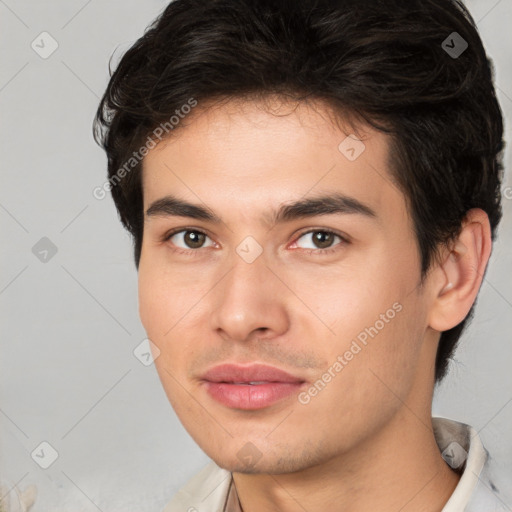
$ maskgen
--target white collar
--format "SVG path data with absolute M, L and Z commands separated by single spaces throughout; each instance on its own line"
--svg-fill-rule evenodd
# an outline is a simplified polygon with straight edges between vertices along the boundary
M 439 417 L 433 417 L 432 422 L 436 441 L 445 461 L 453 468 L 461 471 L 462 475 L 454 491 L 443 508 L 441 512 L 459 512 L 465 510 L 478 484 L 480 476 L 487 460 L 488 454 L 483 445 L 478 434 L 474 428 L 466 424 Z

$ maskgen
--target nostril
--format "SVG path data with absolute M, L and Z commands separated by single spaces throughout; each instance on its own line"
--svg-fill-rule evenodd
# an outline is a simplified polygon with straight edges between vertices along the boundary
M 267 336 L 269 331 L 269 328 L 268 328 L 262 327 L 264 328 L 259 328 L 256 330 L 257 336 L 255 336 L 259 339 Z

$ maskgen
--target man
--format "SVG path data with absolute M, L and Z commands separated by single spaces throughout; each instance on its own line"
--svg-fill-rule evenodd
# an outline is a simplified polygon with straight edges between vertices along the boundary
M 171 404 L 187 431 L 213 461 L 178 493 L 164 511 L 393 511 L 437 512 L 510 510 L 475 429 L 447 418 L 431 418 L 432 389 L 446 374 L 448 361 L 470 316 L 484 276 L 501 214 L 500 204 L 502 120 L 492 81 L 492 70 L 473 22 L 463 5 L 449 0 L 377 1 L 175 0 L 124 56 L 113 75 L 97 112 L 96 135 L 108 154 L 109 179 L 105 188 L 111 191 L 122 222 L 133 236 L 135 260 L 139 275 L 140 316 L 156 355 L 155 365 Z

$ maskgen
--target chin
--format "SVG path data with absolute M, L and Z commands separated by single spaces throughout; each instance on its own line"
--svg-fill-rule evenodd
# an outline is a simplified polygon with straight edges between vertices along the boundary
M 321 453 L 315 450 L 311 451 L 303 446 L 302 451 L 292 456 L 290 447 L 283 448 L 280 450 L 274 450 L 274 453 L 265 452 L 264 447 L 260 450 L 252 442 L 247 442 L 233 452 L 224 451 L 220 453 L 203 450 L 218 466 L 231 472 L 246 474 L 268 474 L 272 475 L 287 474 L 301 471 L 321 463 L 325 460 Z M 311 456 L 316 452 L 317 456 Z

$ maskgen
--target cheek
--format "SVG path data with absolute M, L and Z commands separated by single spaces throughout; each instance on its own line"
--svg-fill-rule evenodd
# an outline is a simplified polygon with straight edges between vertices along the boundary
M 184 293 L 186 289 L 182 289 L 171 275 L 163 270 L 161 266 L 151 263 L 147 264 L 141 259 L 138 276 L 138 294 L 139 316 L 149 338 L 156 342 L 162 351 L 168 344 L 167 340 L 172 337 L 174 326 L 179 324 L 180 319 L 187 311 L 182 311 L 187 302 Z
M 186 348 L 188 341 L 180 336 L 179 344 L 176 338 L 180 327 L 180 321 L 190 306 L 183 311 L 185 301 L 181 291 L 178 292 L 173 284 L 174 280 L 161 271 L 161 267 L 153 264 L 146 265 L 142 260 L 139 266 L 138 287 L 139 315 L 147 336 L 160 350 L 158 357 L 154 361 L 154 365 L 170 403 L 177 413 L 186 417 L 189 398 L 182 385 L 186 382 L 183 372 L 186 366 L 184 358 L 194 352 Z
M 373 423 L 383 422 L 402 406 L 414 384 L 420 359 L 421 349 L 421 332 L 407 317 L 412 313 L 410 304 L 402 304 L 402 309 L 387 323 L 382 324 L 373 317 L 368 317 L 366 327 L 360 331 L 364 336 L 348 337 L 341 339 L 336 351 L 330 355 L 331 364 L 341 355 L 344 361 L 343 368 L 335 379 L 331 390 L 322 397 L 326 402 L 317 404 L 320 415 L 322 409 L 326 408 L 346 427 L 346 418 L 359 418 L 370 427 Z M 331 406 L 336 403 L 344 405 L 340 410 Z M 356 420 L 360 428 L 359 420 Z
M 190 289 L 185 280 L 185 272 L 170 267 L 165 258 L 165 251 L 143 247 L 138 273 L 138 286 L 139 312 L 142 323 L 147 331 L 157 331 L 160 336 L 171 328 L 175 323 L 174 319 L 179 313 L 179 309 L 183 307 L 183 300 Z
M 372 394 L 380 397 L 394 407 L 398 407 L 405 402 L 418 377 L 419 368 L 426 363 L 421 360 L 424 332 L 421 305 L 412 296 L 400 298 L 400 310 L 373 338 L 369 338 L 364 371 L 368 379 L 366 398 L 371 402 Z M 376 322 L 372 326 L 378 329 L 383 325 Z
M 159 283 L 156 278 L 155 273 L 150 267 L 145 265 L 142 261 L 139 266 L 138 281 L 138 291 L 139 315 L 142 323 L 149 337 L 153 334 L 161 331 L 157 328 L 163 323 L 163 312 L 166 307 L 165 300 L 159 287 Z
M 155 366 L 164 366 L 174 373 L 183 371 L 183 361 L 194 356 L 196 349 L 195 342 L 198 338 L 195 334 L 196 325 L 205 325 L 198 320 L 201 308 L 197 306 L 199 299 L 205 295 L 204 284 L 198 281 L 196 285 L 190 280 L 190 275 L 182 271 L 172 271 L 160 265 L 155 264 L 155 259 L 149 265 L 142 261 L 139 266 L 138 285 L 139 317 L 149 339 L 155 343 L 160 350 L 160 355 L 155 362 Z
M 400 270 L 389 261 L 384 265 L 367 265 L 364 276 L 357 271 L 333 280 L 323 290 L 321 303 L 317 297 L 318 315 L 323 317 L 335 333 L 331 338 L 334 342 L 327 344 L 325 353 L 332 366 L 340 355 L 343 359 L 343 369 L 336 374 L 344 377 L 337 379 L 334 387 L 354 405 L 375 402 L 389 397 L 393 403 L 393 391 L 399 396 L 405 396 L 413 383 L 418 365 L 426 323 L 424 304 L 415 287 L 417 276 L 410 262 Z M 312 293 L 311 298 L 320 296 Z

